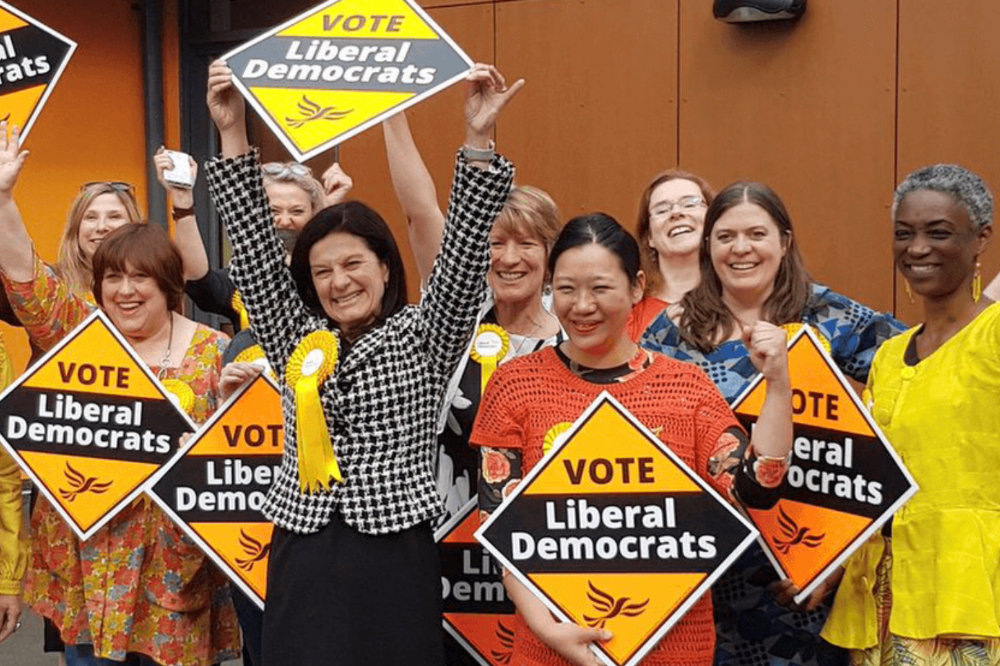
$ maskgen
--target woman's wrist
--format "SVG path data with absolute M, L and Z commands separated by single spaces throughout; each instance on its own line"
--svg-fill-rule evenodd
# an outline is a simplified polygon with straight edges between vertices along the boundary
M 493 145 L 491 132 L 477 132 L 468 127 L 466 135 L 464 146 L 474 149 L 483 150 L 490 149 Z

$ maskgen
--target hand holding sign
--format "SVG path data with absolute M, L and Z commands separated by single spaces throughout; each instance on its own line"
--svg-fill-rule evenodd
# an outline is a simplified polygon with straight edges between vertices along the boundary
M 482 148 L 488 145 L 491 137 L 496 119 L 501 111 L 523 86 L 525 81 L 521 78 L 508 88 L 504 78 L 494 66 L 477 63 L 467 77 L 467 92 L 465 106 L 465 114 L 467 126 L 466 145 L 475 148 Z
M 11 127 L 9 139 L 7 121 L 1 121 L 0 126 L 0 196 L 9 198 L 14 187 L 28 155 L 28 151 L 20 150 L 20 130 L 17 126 Z
M 234 362 L 226 365 L 223 369 L 220 376 L 219 387 L 220 395 L 224 401 L 229 399 L 239 388 L 248 383 L 254 378 L 261 373 L 264 368 L 263 365 L 246 362 Z
M 207 104 L 211 118 L 219 131 L 223 156 L 232 157 L 247 152 L 249 148 L 246 136 L 245 115 L 245 101 L 233 84 L 232 72 L 224 61 L 216 60 L 210 65 L 208 79 Z

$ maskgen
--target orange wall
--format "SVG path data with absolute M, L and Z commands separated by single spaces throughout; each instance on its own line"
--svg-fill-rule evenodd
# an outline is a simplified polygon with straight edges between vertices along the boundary
M 54 262 L 66 213 L 82 183 L 99 180 L 121 180 L 135 184 L 141 209 L 145 211 L 146 200 L 141 31 L 141 15 L 130 2 L 97 0 L 54 2 L 47 0 L 16 0 L 16 7 L 78 43 L 78 47 L 35 124 L 25 147 L 31 153 L 14 194 L 41 258 Z M 3 325 L 3 333 L 16 367 L 23 367 L 28 358 L 28 349 L 23 332 Z M 176 37 L 168 50 L 176 51 Z M 171 1 L 166 8 L 176 14 Z

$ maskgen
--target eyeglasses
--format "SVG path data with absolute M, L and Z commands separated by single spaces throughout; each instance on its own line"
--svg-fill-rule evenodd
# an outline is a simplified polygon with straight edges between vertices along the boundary
M 271 162 L 262 165 L 261 169 L 264 174 L 280 179 L 286 179 L 292 176 L 303 178 L 311 176 L 311 170 L 306 166 L 296 162 L 286 163 Z
M 707 204 L 702 197 L 694 195 L 687 195 L 675 201 L 666 201 L 658 202 L 655 208 L 650 211 L 651 217 L 662 217 L 670 215 L 676 206 L 683 212 L 691 211 Z
M 92 187 L 101 186 L 106 186 L 116 191 L 128 194 L 130 196 L 134 197 L 135 188 L 132 184 L 121 181 L 94 181 L 86 183 L 81 186 L 81 191 Z

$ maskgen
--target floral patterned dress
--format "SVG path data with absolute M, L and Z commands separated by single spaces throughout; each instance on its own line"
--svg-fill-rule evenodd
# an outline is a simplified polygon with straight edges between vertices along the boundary
M 166 666 L 189 666 L 215 663 L 239 657 L 239 632 L 226 578 L 199 549 L 146 497 L 135 500 L 86 542 L 80 542 L 51 505 L 40 498 L 32 516 L 32 552 L 23 596 L 35 611 L 54 622 L 66 644 L 91 644 L 97 657 L 123 661 L 130 652 L 145 655 Z M 1 276 L 12 306 L 33 341 L 47 351 L 93 311 L 85 297 L 70 292 L 65 282 L 36 256 L 32 282 L 18 283 Z M 177 379 L 192 387 L 196 397 L 190 416 L 197 424 L 206 420 L 217 407 L 218 383 L 227 337 L 199 324 L 179 368 L 168 368 L 163 377 Z

